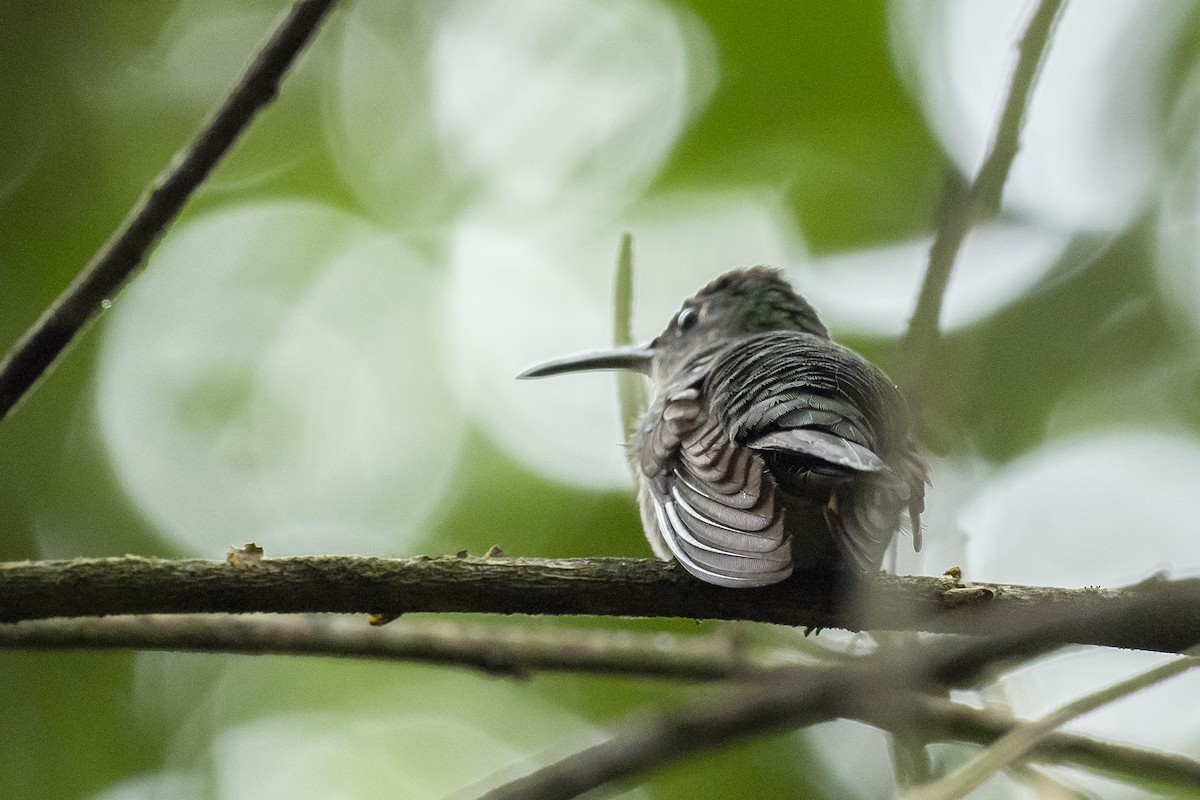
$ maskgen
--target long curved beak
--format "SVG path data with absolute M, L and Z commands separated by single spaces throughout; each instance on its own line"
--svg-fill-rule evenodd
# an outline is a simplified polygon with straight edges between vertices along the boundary
M 643 344 L 617 347 L 607 350 L 586 352 L 556 359 L 531 367 L 517 376 L 518 379 L 538 378 L 567 373 L 603 370 L 629 370 L 649 374 L 654 351 L 652 344 Z

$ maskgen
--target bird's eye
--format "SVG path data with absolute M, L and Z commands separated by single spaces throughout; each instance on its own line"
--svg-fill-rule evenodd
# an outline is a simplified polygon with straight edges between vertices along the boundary
M 686 332 L 695 326 L 699 320 L 699 316 L 695 307 L 686 307 L 679 312 L 676 320 L 677 330 L 681 333 Z

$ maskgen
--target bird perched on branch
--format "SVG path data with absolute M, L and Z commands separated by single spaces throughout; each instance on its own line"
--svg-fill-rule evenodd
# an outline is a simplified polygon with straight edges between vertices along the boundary
M 907 407 L 899 390 L 879 369 L 853 351 L 832 341 L 813 308 L 774 269 L 756 267 L 724 273 L 690 299 L 651 343 L 561 358 L 529 369 L 520 378 L 603 369 L 635 370 L 651 377 L 656 395 L 635 433 L 631 455 L 640 476 L 639 502 L 645 534 L 658 558 L 677 560 L 688 572 L 707 583 L 736 588 L 765 586 L 785 579 L 795 570 L 878 571 L 885 551 L 907 513 L 915 547 L 919 551 L 928 467 L 915 448 Z

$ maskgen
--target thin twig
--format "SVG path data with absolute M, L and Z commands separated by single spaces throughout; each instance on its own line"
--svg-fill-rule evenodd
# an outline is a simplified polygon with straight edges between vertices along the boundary
M 622 235 L 614 283 L 614 344 L 620 346 L 633 344 L 632 324 L 633 306 L 633 265 L 632 236 L 626 233 Z M 617 373 L 618 399 L 623 433 L 627 442 L 631 442 L 637 429 L 638 423 L 648 404 L 645 379 L 639 374 L 623 370 Z M 635 483 L 638 477 L 634 474 Z
M 233 146 L 257 113 L 275 98 L 282 79 L 328 13 L 335 0 L 298 0 L 268 42 L 264 45 L 224 103 L 181 155 L 174 157 L 168 170 L 156 178 L 119 229 L 0 362 L 0 421 L 16 407 L 82 329 L 139 269 L 148 253 L 191 196 Z
M 1020 144 L 1020 136 L 1032 89 L 1048 48 L 1052 31 L 1065 0 L 1042 0 L 1033 15 L 1019 44 L 1017 62 L 991 147 L 974 181 L 965 189 L 959 181 L 952 181 L 949 185 L 917 304 L 906 335 L 905 347 L 910 359 L 908 371 L 911 380 L 921 380 L 930 347 L 937 341 L 943 300 L 957 256 L 969 230 L 976 220 L 997 210 L 1010 169 Z
M 1200 784 L 1200 762 L 1182 755 L 1152 751 L 1127 745 L 1097 740 L 1086 736 L 1055 731 L 1042 738 L 1027 755 L 1030 760 L 1045 764 L 1068 764 L 1104 774 L 1116 779 L 1135 782 L 1144 787 L 1167 792 L 1193 789 Z M 1010 715 L 991 709 L 977 709 L 940 697 L 915 695 L 902 711 L 901 723 L 918 725 L 925 736 L 932 741 L 961 741 L 987 745 L 1024 723 Z M 845 716 L 883 729 L 892 729 L 896 716 L 885 704 L 862 705 L 844 710 Z
M 1149 609 L 1136 601 L 1110 613 L 1087 617 L 1076 614 L 1048 613 L 1045 618 L 1022 629 L 998 629 L 992 638 L 967 641 L 928 641 L 902 652 L 894 649 L 830 667 L 796 669 L 791 676 L 785 667 L 771 677 L 703 701 L 648 717 L 642 715 L 616 727 L 612 737 L 486 792 L 482 797 L 491 800 L 566 800 L 613 782 L 623 780 L 698 753 L 723 747 L 746 737 L 811 724 L 845 715 L 846 709 L 895 705 L 894 720 L 910 717 L 912 692 L 975 682 L 984 671 L 997 663 L 1030 656 L 1071 629 L 1134 621 Z
M 914 789 L 905 796 L 908 800 L 950 800 L 964 796 L 987 780 L 995 772 L 1021 760 L 1047 736 L 1071 720 L 1191 669 L 1200 666 L 1200 659 L 1184 657 L 1159 666 L 1086 695 L 1066 704 L 1038 720 L 1025 722 L 1012 730 L 977 757 L 961 767 L 933 782 Z M 1192 650 L 1185 655 L 1200 655 L 1200 651 Z
M 839 585 L 828 575 L 799 573 L 783 583 L 754 590 L 725 589 L 700 582 L 672 564 L 652 560 L 609 558 L 580 559 L 444 558 L 389 559 L 346 556 L 278 558 L 242 565 L 196 560 L 175 561 L 128 556 L 119 558 L 0 563 L 0 622 L 66 616 L 206 612 L 231 613 L 274 612 L 409 613 L 414 611 L 735 619 L 824 628 L 915 630 L 988 635 L 998 628 L 1031 626 L 1051 614 L 1103 615 L 1125 603 L 1160 598 L 1161 607 L 1147 606 L 1146 617 L 1123 625 L 1081 626 L 1070 632 L 1064 642 L 1177 652 L 1200 643 L 1200 580 L 1157 581 L 1119 590 L 1078 590 L 974 583 L 971 600 L 947 602 L 946 582 L 936 578 L 878 575 L 862 586 Z M 865 592 L 870 600 L 861 603 L 856 592 Z
M 59 618 L 0 625 L 0 649 L 67 650 L 142 650 L 347 657 L 407 661 L 477 669 L 487 673 L 520 676 L 544 671 L 668 678 L 683 680 L 748 679 L 783 665 L 794 665 L 811 661 L 803 655 L 777 648 L 756 648 L 752 654 L 734 650 L 722 636 L 598 630 L 464 622 L 439 619 L 397 620 L 382 626 L 369 626 L 366 616 L 354 617 L 201 614 L 159 615 L 152 614 L 85 618 Z

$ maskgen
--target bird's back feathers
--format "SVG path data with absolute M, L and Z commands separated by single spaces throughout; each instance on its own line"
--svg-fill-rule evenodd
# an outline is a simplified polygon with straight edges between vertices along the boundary
M 878 369 L 850 350 L 817 335 L 799 331 L 774 331 L 745 337 L 704 358 L 704 364 L 661 395 L 644 420 L 638 447 L 646 486 L 642 494 L 647 513 L 670 552 L 686 568 L 709 582 L 732 586 L 764 585 L 786 578 L 793 566 L 793 539 L 800 539 L 798 551 L 825 554 L 836 563 L 862 571 L 878 569 L 884 551 L 908 510 L 918 536 L 926 470 L 911 441 L 904 398 Z

